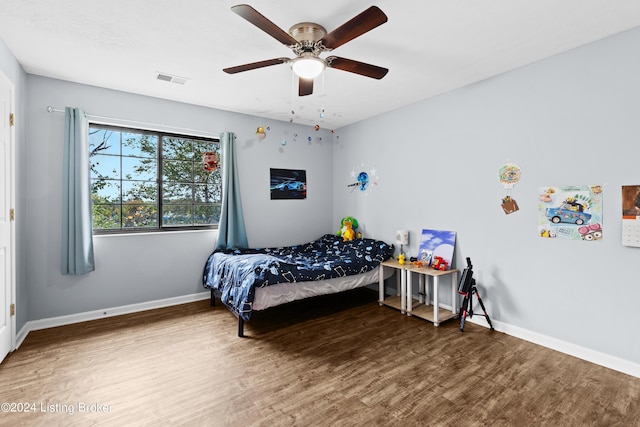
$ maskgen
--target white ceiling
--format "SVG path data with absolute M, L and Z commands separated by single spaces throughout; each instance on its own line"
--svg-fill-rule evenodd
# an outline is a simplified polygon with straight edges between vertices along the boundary
M 388 68 L 389 72 L 381 81 L 334 69 L 328 69 L 316 80 L 313 95 L 298 98 L 296 82 L 288 65 L 284 64 L 230 75 L 223 72 L 222 68 L 279 57 L 294 57 L 289 49 L 230 10 L 237 0 L 50 0 L 0 0 L 0 36 L 28 73 L 253 115 L 333 129 L 473 83 L 640 25 L 640 0 L 441 0 L 407 1 L 283 0 L 276 2 L 255 1 L 249 4 L 285 31 L 298 22 L 309 21 L 322 25 L 330 32 L 372 5 L 378 6 L 388 17 L 388 22 L 337 48 L 331 54 Z M 157 80 L 156 71 L 188 79 L 184 85 Z

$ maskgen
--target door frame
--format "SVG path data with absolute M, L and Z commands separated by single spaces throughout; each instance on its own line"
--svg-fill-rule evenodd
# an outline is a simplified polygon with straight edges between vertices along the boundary
M 14 219 L 15 217 L 15 199 L 16 161 L 16 146 L 15 139 L 17 118 L 15 111 L 15 86 L 5 73 L 0 68 L 0 80 L 2 84 L 7 86 L 9 90 L 9 114 L 13 114 L 14 120 L 14 124 L 9 126 L 9 144 L 10 168 L 9 178 L 6 189 L 9 193 L 9 208 L 14 210 Z M 10 315 L 10 328 L 11 340 L 9 352 L 13 352 L 16 348 L 16 281 L 16 220 L 10 220 L 10 246 L 11 254 L 9 269 L 10 269 L 9 288 L 9 292 L 8 311 L 13 304 L 15 312 Z

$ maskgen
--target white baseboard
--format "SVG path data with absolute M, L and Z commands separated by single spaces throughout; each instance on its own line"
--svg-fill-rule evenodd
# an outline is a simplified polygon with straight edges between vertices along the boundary
M 16 349 L 18 349 L 30 331 L 45 329 L 109 317 L 138 312 L 203 300 L 210 298 L 210 292 L 206 291 L 199 293 L 151 301 L 140 303 L 102 309 L 93 311 L 26 322 L 17 334 L 16 339 Z
M 491 322 L 495 330 L 517 338 L 555 350 L 592 363 L 636 377 L 640 379 L 640 364 L 636 363 L 610 355 L 544 335 L 515 326 L 491 319 Z M 489 328 L 489 326 L 483 315 L 477 316 L 465 321 Z

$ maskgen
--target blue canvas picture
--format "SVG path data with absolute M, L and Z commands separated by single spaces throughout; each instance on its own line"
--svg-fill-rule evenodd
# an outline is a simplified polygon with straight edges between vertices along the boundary
M 451 269 L 451 265 L 453 257 L 456 237 L 456 232 L 454 231 L 437 230 L 423 229 L 422 232 L 418 259 L 427 265 L 431 265 L 432 260 L 436 257 L 441 257 L 448 263 L 447 270 Z

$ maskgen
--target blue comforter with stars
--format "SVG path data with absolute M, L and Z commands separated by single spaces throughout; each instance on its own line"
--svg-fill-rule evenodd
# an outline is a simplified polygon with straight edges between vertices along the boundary
M 218 250 L 210 255 L 205 265 L 203 280 L 204 287 L 221 292 L 221 301 L 247 322 L 250 318 L 256 287 L 263 287 L 279 283 L 321 280 L 358 274 L 372 270 L 382 262 L 390 258 L 393 253 L 393 246 L 378 240 L 363 238 L 345 242 L 339 235 L 327 234 L 316 240 L 305 244 L 283 247 L 250 249 Z

